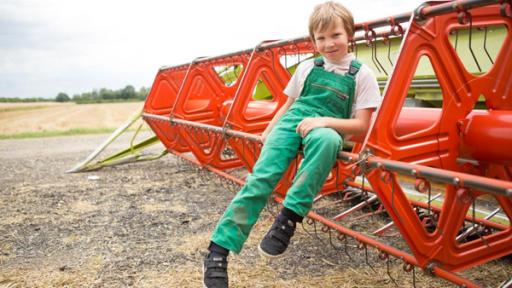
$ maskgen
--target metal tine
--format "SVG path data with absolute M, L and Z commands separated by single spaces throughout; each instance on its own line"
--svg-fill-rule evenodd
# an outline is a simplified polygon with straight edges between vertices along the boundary
M 316 226 L 316 222 L 314 219 L 308 218 L 306 221 L 307 224 L 309 225 L 313 225 L 314 229 L 314 235 L 307 229 L 305 227 L 303 221 L 301 224 L 305 232 L 312 237 L 316 238 L 318 240 L 324 245 L 325 245 L 324 241 L 318 236 L 318 234 Z
M 339 253 L 339 252 L 343 250 L 346 255 L 347 255 L 350 260 L 353 260 L 351 256 L 348 253 L 346 248 L 347 248 L 346 244 L 343 249 L 340 245 L 340 247 L 338 247 L 334 244 L 332 240 L 331 229 L 328 230 L 329 236 L 329 242 L 331 246 L 335 250 Z M 343 235 L 343 238 L 346 239 L 346 235 L 341 233 L 339 233 L 338 238 L 339 241 L 339 237 Z
M 362 201 L 358 204 L 351 207 L 333 217 L 332 219 L 336 221 L 340 221 L 348 216 L 352 213 L 359 210 L 378 200 L 378 196 L 377 195 L 373 195 L 370 199 L 366 199 Z
M 297 63 L 294 65 L 298 65 L 300 62 L 299 63 L 300 59 L 299 52 L 300 51 L 298 45 L 295 43 L 291 44 L 292 46 L 292 51 L 296 52 Z
M 313 221 L 312 224 L 313 224 L 315 237 L 319 240 L 321 240 L 319 236 L 318 235 L 316 224 L 316 221 Z
M 443 195 L 441 194 L 443 193 L 439 193 L 437 194 L 430 198 L 432 199 L 429 200 L 429 204 L 430 203 L 434 201 Z
M 471 228 L 475 229 L 477 224 L 476 223 L 476 199 L 477 198 L 473 199 L 472 206 L 472 224 L 473 224 Z
M 374 41 L 370 40 L 367 42 L 367 46 L 369 46 L 371 50 L 371 55 L 372 61 L 374 64 L 374 65 L 377 69 L 380 74 L 382 71 L 380 69 L 378 64 L 376 63 L 375 58 L 375 54 L 373 42 Z
M 300 54 L 300 49 L 297 44 L 298 43 L 294 43 L 294 45 L 297 50 L 297 64 L 295 65 L 299 65 L 301 63 Z
M 368 46 L 370 47 L 372 56 L 372 61 L 380 74 L 382 72 L 386 75 L 388 75 L 380 63 L 377 58 L 377 49 L 376 34 L 374 30 L 370 29 L 366 31 L 367 45 Z M 382 71 L 381 70 L 382 67 Z
M 307 218 L 307 219 L 305 222 L 309 225 L 313 225 L 314 227 L 314 235 L 305 227 L 304 222 L 303 220 L 301 223 L 301 225 L 303 229 L 310 237 L 315 238 L 320 242 L 322 243 L 322 246 L 325 246 L 325 244 L 323 240 L 318 237 L 316 227 L 316 222 L 315 220 L 311 218 Z M 324 254 L 323 251 L 320 250 L 322 254 Z
M 379 206 L 377 209 L 352 218 L 351 219 L 350 223 L 346 224 L 349 226 L 353 223 L 358 221 L 359 220 L 368 217 L 373 216 L 387 212 L 382 204 L 379 204 Z
M 354 45 L 355 53 L 356 59 L 358 55 L 358 49 L 357 44 L 354 40 Z
M 416 288 L 416 278 L 415 267 L 414 265 L 412 269 L 413 283 L 413 287 Z
M 358 247 L 359 251 L 360 250 L 364 249 L 365 251 L 365 261 L 366 265 L 370 267 L 373 272 L 377 273 L 377 272 L 374 268 L 369 262 L 368 255 L 368 249 L 366 243 L 362 242 L 359 242 Z
M 375 54 L 374 52 L 375 58 L 375 60 L 382 70 L 383 73 L 387 76 L 388 76 L 388 73 L 387 72 L 380 61 L 379 60 L 377 54 L 377 39 L 372 40 L 374 41 L 374 46 Z
M 408 273 L 412 272 L 413 280 L 413 287 L 416 288 L 416 279 L 415 266 L 412 264 L 408 263 L 404 261 L 403 270 Z
M 484 50 L 486 53 L 492 65 L 493 63 L 494 65 L 494 62 L 488 51 L 486 46 L 487 40 L 488 27 L 484 27 Z
M 283 48 L 284 52 L 285 60 L 284 58 L 285 62 L 285 68 L 288 72 L 288 63 L 287 59 L 288 55 L 286 48 Z
M 235 61 L 234 55 L 233 57 L 232 55 L 233 67 L 233 73 L 235 74 L 235 78 L 237 79 L 233 80 L 236 82 L 239 77 L 239 75 L 237 71 L 237 67 L 238 65 Z
M 377 235 L 382 237 L 386 230 L 388 230 L 392 225 L 393 227 L 394 223 L 395 222 L 391 221 L 389 222 L 383 226 L 376 230 L 371 233 L 373 235 Z
M 285 62 L 284 67 L 289 76 L 291 76 L 291 74 L 286 66 L 287 63 L 286 58 L 286 49 L 285 49 L 282 47 L 278 47 L 276 52 L 278 57 L 278 62 L 282 65 L 280 61 L 281 58 L 280 58 L 282 54 L 285 58 Z
M 469 12 L 465 12 L 467 15 L 469 19 L 469 41 L 468 45 L 473 58 L 479 70 L 479 72 L 483 72 L 482 71 L 481 67 L 478 61 L 472 48 L 472 22 L 472 17 L 470 13 Z
M 304 220 L 302 223 L 301 221 L 301 225 L 303 229 L 306 233 L 312 237 L 313 237 L 311 233 L 305 226 L 304 224 Z M 309 220 L 313 221 L 315 221 L 311 219 L 309 217 L 305 222 L 309 225 L 313 225 L 309 223 L 311 221 Z
M 341 199 L 343 199 L 343 194 L 341 190 L 340 192 L 339 185 L 339 165 L 337 162 L 336 167 L 336 173 L 335 171 L 336 175 L 335 181 L 336 189 L 335 187 L 336 191 L 336 194 L 340 196 L 338 197 Z
M 456 53 L 457 51 L 458 45 L 458 41 L 459 31 L 457 28 L 455 31 L 455 41 L 454 46 Z
M 355 40 L 352 39 L 351 41 L 352 51 L 355 55 L 356 59 L 358 55 L 358 53 L 357 44 Z
M 331 237 L 331 231 L 330 227 L 324 224 L 324 225 L 320 230 L 325 233 L 329 233 L 329 242 L 334 249 L 338 252 L 342 250 L 337 247 L 333 245 Z M 320 246 L 324 247 L 328 246 L 327 245 L 324 240 L 317 236 L 316 222 L 313 220 L 312 222 L 315 228 L 315 237 L 322 245 Z M 324 257 L 328 258 L 332 257 L 332 255 L 327 253 L 327 255 L 324 250 L 325 249 L 321 249 L 319 250 Z M 308 235 L 312 236 L 312 234 L 307 231 Z
M 271 55 L 272 69 L 273 73 L 278 73 L 276 72 L 275 63 L 275 53 L 277 53 L 275 48 L 268 50 L 269 51 Z
M 436 218 L 434 214 L 432 212 L 432 202 L 435 200 L 432 200 L 431 187 L 430 182 L 428 185 L 428 210 L 429 208 L 428 214 L 430 219 L 434 225 L 436 227 L 437 227 Z
M 343 234 L 344 236 L 344 250 L 346 255 L 352 260 L 354 259 L 350 256 L 350 255 L 347 248 L 348 248 L 349 244 L 348 246 L 348 240 L 347 236 Z
M 327 232 L 328 232 L 329 238 L 329 242 L 332 247 L 336 250 L 341 250 L 341 248 L 334 245 L 334 243 L 332 241 L 331 229 L 329 228 Z
M 359 197 L 360 192 L 358 190 L 357 192 L 352 189 L 346 188 L 348 189 L 345 189 L 341 192 L 339 192 L 342 199 L 337 200 L 326 203 L 324 205 L 320 205 L 314 208 L 317 210 L 328 208 L 344 202 L 348 202 L 357 197 Z
M 479 227 L 476 225 L 472 225 L 472 226 L 466 229 L 466 231 L 465 231 L 456 237 L 456 241 L 460 241 L 458 242 L 465 240 L 467 236 Z M 501 208 L 498 208 L 496 209 L 490 213 L 483 219 L 488 220 L 489 220 L 499 213 L 501 210 Z M 475 216 L 473 216 L 473 223 L 475 223 Z
M 382 231 L 382 234 L 384 233 L 383 231 L 388 229 L 389 228 L 393 225 L 394 225 L 394 221 L 391 221 L 389 222 L 380 228 L 371 233 L 372 235 L 376 235 L 381 233 Z M 443 194 L 439 193 L 435 195 L 429 200 L 429 204 L 430 203 L 435 200 L 439 198 Z M 385 235 L 383 235 L 378 235 L 382 237 Z
M 388 50 L 387 57 L 390 64 L 392 66 L 394 65 L 390 55 L 391 53 L 391 38 L 389 38 L 387 39 L 388 43 Z
M 365 175 L 363 172 L 361 176 L 362 177 L 362 181 L 361 190 L 363 194 L 364 200 L 364 201 L 366 204 L 366 206 L 369 206 L 370 210 L 374 211 L 373 210 L 369 205 L 369 201 L 368 200 L 370 197 L 368 196 L 368 192 L 365 188 L 365 181 L 366 183 Z M 375 196 L 377 195 L 375 194 L 373 195 Z M 374 198 L 373 196 L 371 197 L 373 198 Z M 375 198 L 376 200 L 376 197 Z
M 431 185 L 429 181 L 423 178 L 417 178 L 417 185 L 415 185 L 416 191 L 423 193 L 427 192 L 428 196 L 427 207 L 428 211 L 428 215 L 431 219 L 432 213 L 432 203 L 435 199 L 432 199 L 431 189 Z
M 338 200 L 331 201 L 322 205 L 317 205 L 319 206 L 315 207 L 315 210 L 318 210 L 327 208 L 350 201 L 351 200 L 356 197 L 358 196 L 356 195 L 349 197 L 346 196 L 349 194 L 354 191 L 352 191 L 348 189 L 345 189 L 341 191 L 337 191 L 336 194 L 339 195 L 340 199 Z M 317 199 L 314 200 L 317 201 L 322 196 L 318 196 Z
M 391 276 L 390 267 L 390 259 L 389 254 L 383 251 L 381 251 L 378 256 L 379 259 L 382 260 L 386 260 L 386 272 L 388 276 L 392 281 L 395 285 L 397 287 L 399 287 L 398 283 L 396 281 L 392 275 Z

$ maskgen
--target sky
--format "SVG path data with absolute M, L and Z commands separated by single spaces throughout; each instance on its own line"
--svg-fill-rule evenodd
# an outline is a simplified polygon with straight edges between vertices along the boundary
M 147 0 L 141 1 L 91 0 L 0 0 L 0 97 L 11 97 L 28 98 L 34 97 L 53 98 L 61 91 L 71 96 L 103 88 L 118 90 L 132 84 L 137 90 L 141 87 L 150 87 L 160 67 L 187 63 L 200 56 L 214 56 L 250 48 L 265 40 L 290 39 L 307 35 L 308 18 L 314 6 L 325 1 L 313 0 L 262 0 L 252 1 L 218 0 L 214 1 L 198 0 L 175 1 Z M 352 11 L 356 22 L 374 20 L 414 10 L 423 1 L 415 0 L 343 0 L 343 4 Z

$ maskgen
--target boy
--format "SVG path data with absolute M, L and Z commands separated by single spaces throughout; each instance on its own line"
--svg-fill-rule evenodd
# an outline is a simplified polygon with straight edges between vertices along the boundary
M 232 201 L 219 221 L 211 237 L 208 256 L 204 261 L 204 286 L 209 288 L 216 287 L 228 287 L 227 258 L 229 251 L 239 253 L 270 194 L 296 155 L 299 148 L 303 144 L 304 158 L 283 203 L 283 207 L 267 234 L 263 238 L 258 248 L 262 256 L 272 258 L 282 256 L 289 244 L 295 230 L 297 222 L 301 222 L 311 208 L 314 197 L 322 187 L 334 163 L 343 140 L 341 134 L 365 134 L 369 126 L 372 112 L 380 103 L 380 93 L 376 79 L 370 68 L 360 63 L 348 50 L 348 44 L 354 33 L 354 21 L 350 12 L 341 4 L 333 2 L 326 2 L 315 7 L 309 21 L 309 33 L 316 48 L 322 57 L 301 63 L 292 77 L 284 92 L 289 98 L 276 114 L 262 134 L 264 145 L 260 155 L 244 186 Z

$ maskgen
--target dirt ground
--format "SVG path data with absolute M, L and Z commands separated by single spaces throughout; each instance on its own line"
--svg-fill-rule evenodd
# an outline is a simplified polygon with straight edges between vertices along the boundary
M 192 167 L 183 164 L 170 154 L 156 161 L 129 164 L 86 173 L 68 174 L 64 172 L 83 160 L 107 135 L 85 136 L 44 138 L 25 140 L 1 140 L 0 146 L 0 287 L 201 287 L 201 264 L 210 233 L 224 209 L 234 195 L 213 179 L 205 179 Z M 412 273 L 402 272 L 402 262 L 393 259 L 390 264 L 390 273 L 398 284 L 388 278 L 386 262 L 377 260 L 377 253 L 370 253 L 368 260 L 374 270 L 365 264 L 364 252 L 358 251 L 353 242 L 349 243 L 351 259 L 343 253 L 332 250 L 324 233 L 319 241 L 299 226 L 287 257 L 273 262 L 265 262 L 259 258 L 256 246 L 272 222 L 271 209 L 264 212 L 241 254 L 230 256 L 229 270 L 231 287 L 412 287 Z M 512 275 L 512 263 L 508 260 L 500 260 L 463 273 L 486 287 L 497 287 L 499 283 Z M 416 287 L 454 287 L 450 283 L 428 276 L 417 268 L 416 273 Z M 113 148 L 119 148 L 121 144 L 115 144 Z

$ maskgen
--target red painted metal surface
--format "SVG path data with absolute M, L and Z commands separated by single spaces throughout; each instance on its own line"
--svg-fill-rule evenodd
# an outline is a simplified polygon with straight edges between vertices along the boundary
M 372 45 L 373 37 L 403 36 L 402 46 L 384 92 L 384 99 L 367 136 L 348 138 L 356 143 L 350 150 L 352 154 L 342 154 L 316 200 L 323 200 L 328 195 L 347 188 L 357 189 L 356 197 L 370 193 L 378 197 L 379 211 L 353 216 L 357 209 L 338 211 L 339 219 L 332 219 L 312 211 L 308 217 L 341 235 L 353 237 L 365 247 L 369 245 L 386 254 L 404 259 L 406 265 L 416 265 L 452 282 L 469 287 L 477 285 L 453 273 L 512 253 L 512 81 L 511 18 L 500 12 L 507 3 L 498 4 L 470 1 L 458 1 L 456 6 L 441 1 L 419 10 L 404 36 L 401 23 L 407 21 L 407 15 L 357 25 L 360 40 Z M 264 42 L 253 49 L 215 57 L 197 59 L 189 64 L 160 69 L 144 108 L 144 118 L 171 153 L 237 184 L 243 184 L 244 178 L 231 171 L 243 169 L 250 172 L 262 148 L 258 136 L 286 99 L 282 92 L 290 77 L 287 61 L 315 53 L 307 37 L 286 41 Z M 476 28 L 503 24 L 508 32 L 492 66 L 486 73 L 476 75 L 467 70 L 449 40 L 449 32 L 459 29 L 467 29 L 469 24 Z M 422 55 L 429 58 L 442 90 L 443 103 L 441 108 L 402 108 L 408 92 L 407 84 L 411 82 Z M 384 209 L 394 223 L 374 231 L 385 231 L 395 227 L 412 252 L 406 252 L 388 245 L 380 238 L 361 233 L 345 227 L 341 218 L 359 219 L 382 213 Z M 491 201 L 508 222 L 496 223 L 470 212 L 479 200 Z M 278 201 L 284 197 L 301 159 L 300 153 L 275 190 Z M 236 81 L 228 84 L 218 76 L 218 67 L 240 66 Z M 428 195 L 428 203 L 412 198 L 399 175 L 416 179 L 416 194 Z M 272 96 L 272 100 L 258 101 L 252 98 L 259 82 L 263 82 Z M 431 183 L 442 183 L 441 199 L 435 203 L 431 198 Z M 477 238 L 464 239 L 472 231 L 466 227 L 466 223 L 484 228 Z M 475 104 L 482 94 L 485 98 L 486 110 L 475 110 Z M 372 33 L 378 27 L 385 27 L 390 33 Z M 355 206 L 366 208 L 365 198 Z M 352 196 L 344 193 L 345 203 Z
M 146 113 L 150 113 L 154 115 L 170 115 L 178 94 L 182 85 L 183 85 L 188 66 L 180 66 L 172 68 L 160 70 L 155 79 L 150 92 L 146 100 L 143 110 Z M 165 146 L 170 150 L 181 152 L 189 151 L 187 144 L 185 142 L 178 138 L 178 131 L 167 123 L 163 121 L 147 121 L 147 122 Z
M 489 161 L 499 169 L 506 170 L 510 163 L 511 147 L 509 143 L 512 130 L 509 120 L 512 113 L 512 56 L 510 31 L 507 36 L 492 68 L 483 75 L 474 75 L 467 70 L 448 39 L 450 29 L 466 28 L 468 24 L 459 24 L 457 13 L 449 13 L 412 23 L 404 40 L 400 56 L 395 64 L 395 73 L 390 77 L 381 108 L 374 124 L 378 129 L 372 129 L 366 146 L 372 150 L 372 154 L 380 157 L 447 169 L 452 171 L 479 172 L 485 176 L 487 163 L 478 163 L 479 169 L 468 170 L 458 164 L 457 159 L 462 156 L 470 156 L 481 161 Z M 512 244 L 512 229 L 510 225 L 503 231 L 463 244 L 455 240 L 474 199 L 486 193 L 476 190 L 462 190 L 456 185 L 446 185 L 445 198 L 436 230 L 431 233 L 426 231 L 394 176 L 390 184 L 382 181 L 377 169 L 367 175 L 374 189 L 422 267 L 434 261 L 451 270 L 460 270 L 509 254 Z M 405 135 L 400 135 L 395 128 L 407 91 L 402 83 L 410 83 L 418 62 L 423 54 L 429 57 L 443 92 L 443 108 L 435 123 L 421 130 Z M 465 12 L 471 14 L 473 27 L 502 24 L 511 29 L 512 19 L 500 16 L 500 5 L 490 5 Z M 484 95 L 486 104 L 492 111 L 469 118 L 480 95 Z M 498 203 L 511 220 L 512 199 L 497 197 Z M 502 180 L 511 181 L 510 175 L 501 174 Z

